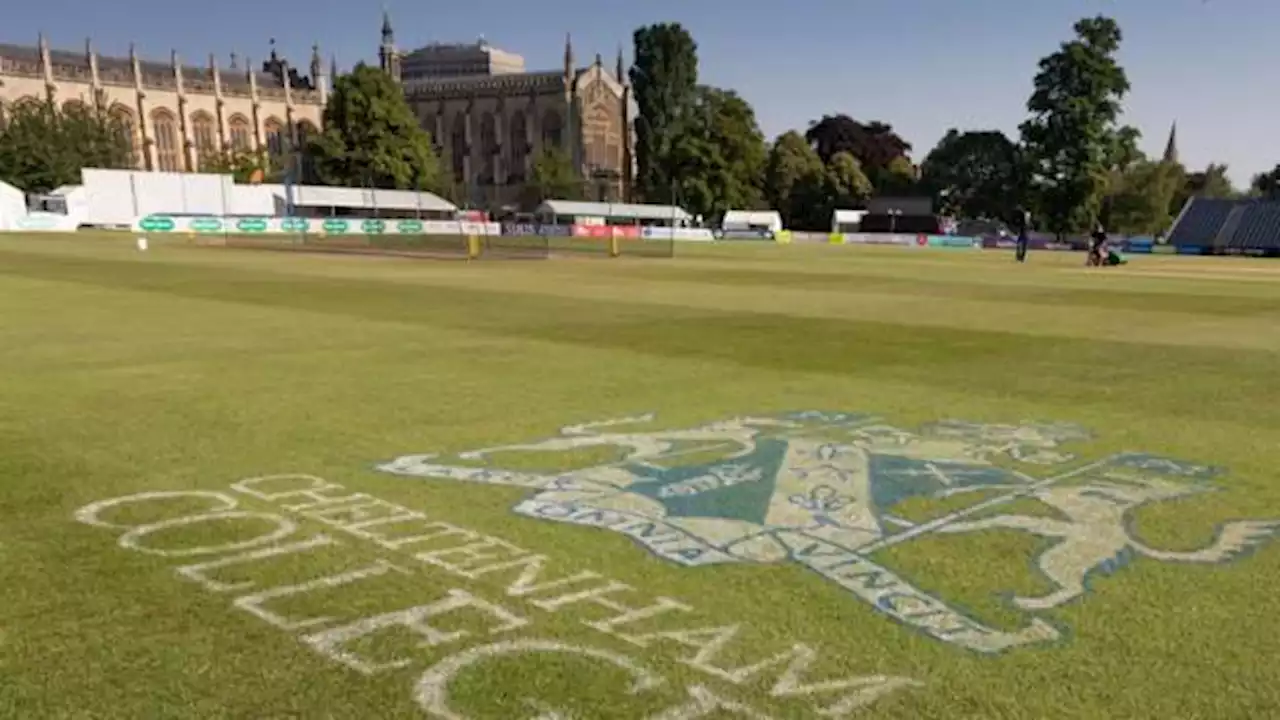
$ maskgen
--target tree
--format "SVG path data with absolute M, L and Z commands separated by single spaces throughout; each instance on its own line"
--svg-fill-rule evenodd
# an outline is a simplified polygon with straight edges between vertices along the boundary
M 128 128 L 99 108 L 93 108 L 80 104 L 72 104 L 60 109 L 50 101 L 32 102 L 17 103 L 10 109 L 7 121 L 0 129 L 0 179 L 28 193 L 43 193 L 64 185 L 80 184 L 82 168 L 126 169 L 134 166 Z
M 843 114 L 831 116 L 825 116 L 811 125 L 804 137 L 812 146 L 824 164 L 829 164 L 834 156 L 841 152 L 848 152 L 856 158 L 869 178 L 878 189 L 883 183 L 901 181 L 901 173 L 895 178 L 889 168 L 896 159 L 906 159 L 912 146 L 895 133 L 889 124 L 874 121 L 865 125 Z
M 1114 170 L 1107 202 L 1107 215 L 1105 225 L 1109 231 L 1130 234 L 1152 234 L 1168 230 L 1173 220 L 1171 209 L 1173 199 L 1184 183 L 1183 169 L 1179 164 L 1170 162 L 1157 162 L 1142 160 L 1124 170 Z
M 1228 175 L 1228 166 L 1224 164 L 1211 164 L 1202 171 L 1184 172 L 1183 182 L 1171 201 L 1170 212 L 1176 216 L 1191 197 L 1199 197 L 1227 199 L 1237 197 L 1239 193 L 1233 186 Z
M 838 152 L 832 159 L 827 168 L 827 195 L 830 199 L 831 209 L 860 207 L 875 190 L 863 171 L 859 162 L 850 152 Z
M 1145 154 L 1138 148 L 1137 144 L 1141 137 L 1141 132 L 1136 128 L 1127 125 L 1117 129 L 1111 136 L 1106 163 L 1108 168 L 1123 171 L 1146 159 Z
M 1110 172 L 1122 146 L 1115 124 L 1121 108 L 1120 103 L 1129 88 L 1127 77 L 1115 58 L 1123 36 L 1115 20 L 1101 16 L 1078 21 L 1074 26 L 1076 37 L 1039 62 L 1033 92 L 1026 106 L 1032 117 L 1022 124 L 1021 131 L 1041 214 L 1050 229 L 1059 233 L 1087 228 L 1097 217 Z
M 753 209 L 764 203 L 762 190 L 767 151 L 751 105 L 734 92 L 704 86 L 699 88 L 687 132 L 678 138 L 673 149 L 673 159 L 677 172 L 678 201 L 694 214 L 706 217 L 720 216 L 729 209 Z
M 1252 179 L 1250 187 L 1251 193 L 1257 196 L 1269 199 L 1280 199 L 1280 163 L 1276 167 L 1269 171 L 1255 175 Z
M 420 127 L 399 86 L 388 74 L 361 63 L 351 73 L 337 78 L 324 112 L 324 130 L 310 140 L 308 149 L 320 181 L 330 185 L 368 186 L 396 189 L 437 190 L 440 186 L 440 172 L 429 134 Z
M 799 229 L 826 227 L 831 216 L 822 217 L 822 207 L 830 205 L 827 170 L 819 156 L 807 140 L 797 132 L 791 131 L 780 136 L 773 144 L 766 163 L 764 195 L 769 204 L 781 214 L 785 226 Z
M 995 130 L 962 132 L 951 128 L 924 160 L 921 170 L 921 186 L 939 200 L 939 206 L 944 213 L 968 219 L 997 219 L 1011 221 L 1021 202 L 1020 165 L 1019 149 L 1004 133 Z
M 561 148 L 547 145 L 534 157 L 530 175 L 523 192 L 523 204 L 527 207 L 531 208 L 548 199 L 567 200 L 582 200 L 585 196 L 583 182 L 575 173 L 571 157 Z
M 893 159 L 885 169 L 880 172 L 876 188 L 880 195 L 910 195 L 915 193 L 918 184 L 917 169 L 907 157 L 900 156 Z
M 652 203 L 674 203 L 673 190 L 678 175 L 677 140 L 688 131 L 697 101 L 697 85 L 698 67 L 696 44 L 687 30 L 677 23 L 662 23 L 639 28 L 634 33 L 634 64 L 629 73 L 638 112 L 635 126 L 637 170 L 636 187 L 645 200 Z
M 265 150 L 255 150 L 227 148 L 219 152 L 212 152 L 205 155 L 200 159 L 200 168 L 202 172 L 232 175 L 236 183 L 246 184 L 254 181 L 255 177 L 260 177 L 260 182 L 275 183 L 281 182 L 285 175 L 285 168 L 273 160 Z

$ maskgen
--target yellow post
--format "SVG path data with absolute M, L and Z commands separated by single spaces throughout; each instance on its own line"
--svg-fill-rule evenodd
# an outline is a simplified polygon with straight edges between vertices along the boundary
M 609 245 L 610 256 L 615 258 L 621 256 L 619 240 L 615 232 L 610 232 Z
M 481 252 L 481 247 L 479 237 L 476 235 L 472 234 L 467 237 L 468 259 L 470 260 L 478 258 Z

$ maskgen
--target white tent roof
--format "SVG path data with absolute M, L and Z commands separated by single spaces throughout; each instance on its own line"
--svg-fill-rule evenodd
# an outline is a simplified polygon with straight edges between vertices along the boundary
M 293 187 L 293 205 L 301 207 L 346 207 L 374 209 L 379 208 L 399 210 L 416 210 L 432 212 L 453 212 L 457 210 L 456 206 L 435 194 L 415 191 L 298 185 Z M 284 185 L 270 185 L 271 192 L 282 201 L 287 201 L 288 194 Z
M 782 228 L 782 222 L 780 213 L 773 210 L 764 211 L 730 210 L 725 212 L 721 225 L 764 226 Z
M 692 219 L 691 215 L 683 209 L 675 206 L 571 201 L 565 200 L 546 200 L 537 209 L 537 214 L 565 216 L 596 216 L 610 218 L 620 218 L 640 220 L 664 220 L 687 221 Z
M 854 223 L 859 222 L 869 212 L 865 210 L 836 209 L 833 214 L 833 221 L 839 223 Z

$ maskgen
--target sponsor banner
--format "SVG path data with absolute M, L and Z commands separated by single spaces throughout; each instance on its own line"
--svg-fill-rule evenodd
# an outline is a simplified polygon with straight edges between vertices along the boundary
M 78 219 L 70 216 L 53 213 L 38 212 L 15 218 L 12 222 L 12 230 L 26 232 L 64 232 L 75 231 L 78 227 Z
M 815 243 L 828 244 L 830 232 L 788 231 L 789 242 L 810 244 Z
M 949 248 L 971 248 L 980 247 L 981 243 L 978 238 L 966 236 L 936 235 L 930 235 L 925 237 L 925 243 L 928 247 Z
M 845 244 L 882 245 L 907 246 L 913 246 L 917 244 L 916 239 L 912 236 L 896 234 L 853 233 L 844 235 Z
M 648 240 L 664 240 L 709 242 L 715 240 L 714 232 L 707 228 L 644 227 L 639 235 Z
M 1156 245 L 1152 247 L 1152 254 L 1176 254 L 1178 251 L 1177 246 L 1167 245 Z
M 234 225 L 234 229 L 238 232 L 252 234 L 264 233 L 269 229 L 269 224 L 266 217 L 244 217 L 235 220 Z
M 502 235 L 513 236 L 567 237 L 573 234 L 573 226 L 556 224 L 516 223 L 505 223 L 501 225 Z
M 630 225 L 621 226 L 576 224 L 572 228 L 572 236 L 581 238 L 606 239 L 613 237 L 629 239 L 636 239 L 641 237 L 641 227 Z
M 1245 248 L 1229 247 L 1229 248 L 1217 248 L 1214 254 L 1229 256 L 1260 257 L 1272 257 L 1280 255 L 1280 248 Z
M 1205 255 L 1205 249 L 1199 246 L 1176 246 L 1176 253 L 1180 255 Z
M 725 230 L 720 233 L 720 238 L 726 240 L 776 240 L 775 232 L 765 229 L 744 230 Z
M 132 230 L 153 233 L 222 234 L 284 234 L 321 233 L 328 235 L 497 235 L 502 231 L 499 223 L 491 223 L 451 220 L 387 219 L 369 218 L 319 218 L 246 216 L 242 217 L 148 215 L 135 219 Z

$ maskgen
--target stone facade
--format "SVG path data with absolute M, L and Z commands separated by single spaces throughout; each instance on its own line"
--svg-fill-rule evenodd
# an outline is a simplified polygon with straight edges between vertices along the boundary
M 403 85 L 407 100 L 432 138 L 445 170 L 452 174 L 461 201 L 474 207 L 494 208 L 519 204 L 535 158 L 546 147 L 556 147 L 567 153 L 592 199 L 616 201 L 628 198 L 633 174 L 629 87 L 624 74 L 621 53 L 613 74 L 604 69 L 600 56 L 587 68 L 575 66 L 572 45 L 567 38 L 562 70 L 523 72 L 523 57 L 489 47 L 483 40 L 471 46 L 435 45 L 405 53 L 397 50 L 389 20 L 384 16 L 380 61 L 382 68 Z
M 99 56 L 88 42 L 83 52 L 52 51 L 43 36 L 36 47 L 0 45 L 0 123 L 13 105 L 26 101 L 51 100 L 60 105 L 79 103 L 95 105 L 125 122 L 137 169 L 164 171 L 198 171 L 201 157 L 228 148 L 263 150 L 282 155 L 320 127 L 329 81 L 320 66 L 318 51 L 313 53 L 311 79 L 304 78 L 273 52 L 260 71 L 238 70 L 234 54 L 231 69 L 220 68 L 211 54 L 206 68 L 185 67 L 175 51 L 168 63 L 140 60 L 133 49 L 127 58 Z M 253 68 L 247 58 L 243 65 Z

